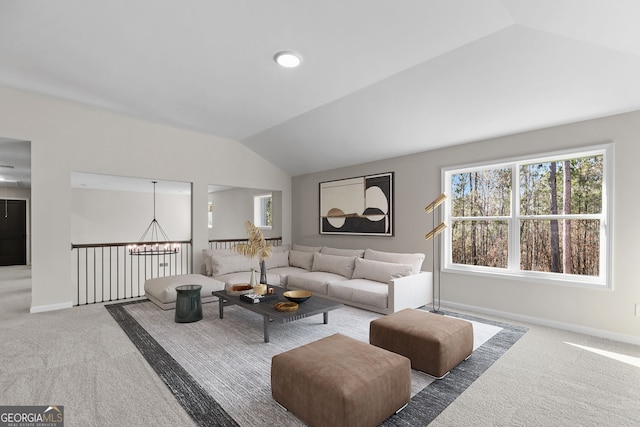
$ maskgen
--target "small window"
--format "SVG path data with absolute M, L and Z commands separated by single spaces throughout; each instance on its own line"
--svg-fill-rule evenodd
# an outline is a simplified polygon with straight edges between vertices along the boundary
M 266 195 L 254 196 L 254 223 L 257 227 L 262 228 L 266 228 L 270 229 L 272 226 L 272 194 L 264 194 Z
M 610 146 L 600 148 L 552 154 L 478 166 L 444 170 L 445 191 L 451 196 L 446 200 L 445 215 L 449 226 L 445 232 L 444 269 L 483 274 L 499 274 L 582 284 L 607 285 L 609 266 L 609 226 L 608 203 L 610 199 Z
M 212 202 L 208 202 L 208 228 L 211 229 L 213 228 L 213 206 Z

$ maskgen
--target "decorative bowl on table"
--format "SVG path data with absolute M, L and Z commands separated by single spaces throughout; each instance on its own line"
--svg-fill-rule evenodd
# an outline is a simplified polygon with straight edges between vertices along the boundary
M 274 305 L 274 306 L 277 311 L 284 312 L 294 312 L 298 310 L 298 304 L 294 302 L 279 302 Z
M 312 296 L 312 292 L 307 291 L 303 290 L 294 290 L 290 291 L 283 292 L 283 296 L 289 300 L 290 301 L 297 303 L 301 303 L 305 301 L 311 297 Z
M 253 287 L 248 284 L 236 284 L 231 286 L 226 289 L 226 293 L 229 295 L 237 296 L 245 294 L 248 294 L 253 292 Z

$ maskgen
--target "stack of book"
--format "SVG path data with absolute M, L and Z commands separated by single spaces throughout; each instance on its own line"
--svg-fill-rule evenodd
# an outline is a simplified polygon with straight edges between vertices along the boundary
M 240 299 L 243 301 L 251 303 L 259 303 L 265 301 L 277 300 L 278 299 L 278 295 L 274 293 L 272 294 L 258 295 L 260 294 L 248 293 L 250 294 L 246 294 L 240 295 Z

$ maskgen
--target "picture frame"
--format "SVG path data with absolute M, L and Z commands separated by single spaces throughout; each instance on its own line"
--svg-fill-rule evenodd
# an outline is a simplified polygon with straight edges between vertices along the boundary
M 319 183 L 319 234 L 384 236 L 394 236 L 394 172 L 383 173 L 329 181 Z

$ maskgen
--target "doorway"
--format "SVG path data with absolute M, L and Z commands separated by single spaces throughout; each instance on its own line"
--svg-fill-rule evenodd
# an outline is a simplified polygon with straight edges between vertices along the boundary
M 21 265 L 26 265 L 27 261 L 27 215 L 26 200 L 18 200 L 0 199 L 0 266 Z

